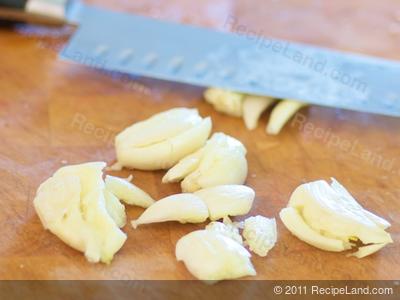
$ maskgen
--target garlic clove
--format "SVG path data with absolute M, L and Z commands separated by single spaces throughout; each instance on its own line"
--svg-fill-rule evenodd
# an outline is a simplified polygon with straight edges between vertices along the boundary
M 157 201 L 154 204 L 147 208 L 137 220 L 132 221 L 132 225 L 135 229 L 136 227 L 143 224 L 156 223 L 170 221 L 177 221 L 181 223 L 203 223 L 208 217 L 208 209 L 204 202 L 196 195 L 185 193 L 172 195 Z
M 125 145 L 132 147 L 143 147 L 155 144 L 174 137 L 199 124 L 202 120 L 201 116 L 199 116 L 197 109 L 181 108 L 175 108 L 154 115 L 147 119 L 133 124 L 120 132 L 116 138 L 117 143 L 121 142 Z
M 217 220 L 229 216 L 235 216 L 247 214 L 250 210 L 252 206 L 255 195 L 255 191 L 245 185 L 221 185 L 219 186 L 207 188 L 196 191 L 194 194 L 202 199 L 207 206 L 211 220 Z
M 115 222 L 108 212 L 106 206 L 106 201 L 104 195 L 104 183 L 102 179 L 102 169 L 107 165 L 102 162 L 89 163 L 62 167 L 51 177 L 41 184 L 33 201 L 35 209 L 44 227 L 49 230 L 67 244 L 78 251 L 84 252 L 87 259 L 91 262 L 99 262 L 110 263 L 114 255 L 122 246 L 126 239 L 126 235 L 120 230 Z
M 253 130 L 257 127 L 258 121 L 262 113 L 270 106 L 275 102 L 275 98 L 260 96 L 251 96 L 249 95 L 244 97 L 243 104 L 243 118 L 247 129 Z
M 246 179 L 248 171 L 247 161 L 245 157 L 247 151 L 243 144 L 239 141 L 229 136 L 222 133 L 215 133 L 203 148 L 204 152 L 196 169 L 184 178 L 181 184 L 182 190 L 185 192 L 193 192 L 202 188 L 210 187 L 219 185 L 230 184 L 243 184 Z
M 130 205 L 134 205 L 146 208 L 153 204 L 154 202 L 153 198 L 144 191 L 125 179 L 107 175 L 105 179 L 106 189 L 109 191 L 119 199 Z
M 250 260 L 251 255 L 244 247 L 230 238 L 211 230 L 199 230 L 190 233 L 182 237 L 176 244 L 176 257 L 178 261 L 183 261 L 189 272 L 199 279 L 205 281 L 218 281 L 226 279 L 230 279 L 239 278 L 245 276 L 255 276 L 256 272 Z
M 202 119 L 198 114 L 197 110 L 180 108 L 161 113 L 164 117 L 153 116 L 145 126 L 140 122 L 133 125 L 117 135 L 115 142 L 118 162 L 125 167 L 146 170 L 168 169 L 174 165 L 182 158 L 196 151 L 204 145 L 211 131 L 212 123 L 210 118 L 206 118 Z M 193 115 L 192 110 L 197 114 L 189 118 L 189 122 L 184 116 L 186 114 Z M 145 140 L 148 133 L 149 139 Z M 180 111 L 179 115 L 174 111 Z M 135 137 L 136 133 L 140 137 Z M 159 129 L 164 127 L 166 129 Z
M 341 193 L 334 189 L 325 181 L 321 180 L 300 185 L 292 194 L 288 205 L 302 212 L 302 216 L 307 223 L 315 230 L 324 232 L 324 235 L 342 240 L 347 243 L 350 237 L 355 237 L 365 244 L 374 243 L 387 243 L 392 242 L 391 235 L 370 219 L 370 215 L 365 213 L 365 211 L 354 199 L 347 197 L 347 194 Z
M 351 195 L 343 186 L 339 184 L 336 180 L 332 179 L 330 186 L 327 182 L 320 180 L 300 185 L 292 194 L 287 208 L 281 211 L 281 217 L 283 222 L 290 231 L 301 239 L 315 246 L 325 250 L 334 251 L 340 251 L 353 247 L 358 247 L 353 241 L 359 241 L 364 244 L 354 256 L 363 257 L 376 251 L 384 246 L 379 246 L 373 247 L 373 245 L 385 245 L 392 242 L 391 236 L 385 230 L 390 224 L 385 220 L 364 209 Z M 314 241 L 316 234 L 328 239 L 342 242 L 342 247 L 332 248 Z M 304 227 L 308 227 L 307 231 Z
M 266 256 L 268 253 L 274 246 L 277 240 L 277 231 L 276 222 L 274 218 L 270 219 L 259 215 L 257 216 L 247 218 L 244 222 L 244 229 L 242 234 L 245 239 L 246 244 L 249 245 L 250 250 L 262 257 Z
M 278 102 L 278 103 L 273 109 L 271 113 L 269 121 L 266 128 L 266 133 L 273 135 L 277 135 L 292 116 L 301 108 L 308 104 L 294 100 L 285 99 Z

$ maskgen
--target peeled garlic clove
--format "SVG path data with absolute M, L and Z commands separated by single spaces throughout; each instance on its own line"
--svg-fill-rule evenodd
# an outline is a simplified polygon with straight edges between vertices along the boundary
M 106 209 L 108 213 L 117 225 L 117 226 L 121 228 L 125 226 L 126 222 L 126 216 L 125 209 L 124 205 L 120 203 L 119 199 L 113 194 L 107 190 L 104 190 L 104 194 Z
M 105 179 L 106 189 L 116 196 L 119 199 L 130 205 L 134 205 L 146 208 L 153 204 L 154 202 L 153 198 L 144 191 L 128 181 L 122 178 L 115 177 L 113 176 L 107 175 Z
M 374 243 L 385 243 L 392 242 L 391 235 L 370 219 L 370 215 L 365 213 L 365 211 L 353 198 L 349 198 L 346 194 L 339 192 L 331 187 L 326 181 L 320 180 L 299 186 L 293 193 L 289 202 L 290 206 L 302 211 L 302 215 L 304 219 L 310 226 L 316 230 L 323 231 L 325 235 L 343 240 L 347 242 L 350 237 L 356 237 L 365 244 Z
M 177 182 L 182 180 L 192 172 L 196 170 L 196 169 L 199 165 L 204 152 L 204 149 L 199 149 L 194 153 L 187 156 L 181 160 L 165 174 L 161 181 L 164 183 L 173 182 Z
M 203 223 L 208 217 L 208 210 L 206 205 L 199 197 L 192 194 L 183 193 L 169 196 L 158 201 L 145 210 L 141 216 L 136 220 L 132 221 L 132 226 L 135 228 L 142 224 L 156 223 L 170 221 L 177 221 L 181 223 Z
M 204 119 L 200 117 L 196 109 L 176 108 L 158 114 L 144 121 L 136 123 L 126 129 L 116 136 L 115 143 L 118 163 L 126 167 L 144 170 L 150 170 L 167 169 L 174 165 L 181 159 L 202 147 L 206 141 L 211 131 L 211 118 Z
M 247 214 L 250 210 L 255 196 L 255 191 L 245 185 L 220 185 L 222 186 L 211 187 L 196 191 L 194 194 L 201 198 L 207 206 L 211 220 L 217 220 L 229 216 L 235 216 Z
M 251 254 L 242 246 L 233 240 L 214 231 L 206 230 L 199 230 L 190 233 L 182 237 L 176 244 L 176 257 L 178 261 L 183 261 L 188 270 L 198 279 L 206 281 L 215 281 L 238 278 L 245 276 L 255 276 L 256 272 L 250 260 Z
M 204 93 L 204 97 L 207 102 L 213 105 L 214 109 L 218 111 L 232 116 L 241 117 L 242 115 L 243 107 L 242 109 L 243 103 L 243 94 L 238 93 L 226 90 L 215 88 L 208 88 Z
M 239 232 L 239 229 L 232 224 L 222 223 L 224 222 L 217 222 L 216 221 L 209 223 L 204 229 L 214 231 L 227 237 L 232 239 L 242 245 L 243 244 L 243 240 Z
M 307 104 L 294 100 L 285 99 L 278 102 L 278 103 L 273 109 L 271 113 L 269 121 L 267 125 L 266 131 L 268 134 L 275 135 L 279 133 L 283 127 L 294 114 L 301 108 L 307 105 Z
M 122 246 L 126 239 L 126 235 L 119 228 L 107 211 L 104 195 L 104 183 L 102 179 L 102 170 L 106 164 L 102 162 L 95 162 L 78 165 L 68 166 L 59 169 L 55 174 L 40 185 L 34 200 L 34 206 L 44 227 L 49 230 L 70 246 L 79 251 L 84 252 L 87 259 L 91 262 L 99 262 L 110 263 L 114 255 Z
M 247 218 L 244 222 L 244 229 L 242 234 L 245 239 L 246 244 L 249 245 L 249 249 L 260 256 L 265 256 L 268 254 L 269 250 L 273 248 L 277 240 L 277 233 L 276 222 L 274 218 L 270 219 L 259 215 L 258 216 L 252 217 Z
M 347 249 L 351 247 L 352 241 L 359 240 L 365 245 L 376 244 L 384 244 L 391 243 L 392 239 L 389 233 L 384 230 L 389 223 L 385 220 L 365 210 L 350 194 L 350 193 L 334 179 L 331 185 L 322 180 L 300 185 L 292 194 L 288 205 L 291 210 L 291 215 L 300 220 L 312 231 L 327 238 L 342 241 L 343 248 Z M 305 232 L 296 234 L 301 239 L 306 240 Z M 293 233 L 293 225 L 291 229 L 288 227 Z M 298 214 L 294 216 L 294 211 Z M 375 247 L 364 248 L 370 249 Z M 286 216 L 287 221 L 289 216 Z M 363 253 L 366 253 L 364 249 Z
M 243 184 L 246 179 L 248 170 L 246 156 L 246 149 L 241 142 L 233 138 L 222 133 L 215 133 L 203 148 L 203 152 L 200 159 L 200 162 L 195 170 L 185 177 L 181 184 L 182 190 L 185 192 L 193 192 L 202 188 L 228 184 Z
M 248 130 L 252 130 L 256 128 L 260 117 L 263 112 L 271 105 L 276 101 L 272 97 L 256 96 L 251 96 L 249 95 L 244 97 L 243 104 L 243 116 L 245 124 Z
M 292 207 L 288 207 L 280 210 L 280 217 L 282 221 L 286 227 L 290 232 L 301 240 L 313 246 L 323 250 L 330 251 L 339 252 L 347 249 L 346 248 L 343 241 L 336 239 L 327 237 L 313 230 L 303 219 L 297 210 Z

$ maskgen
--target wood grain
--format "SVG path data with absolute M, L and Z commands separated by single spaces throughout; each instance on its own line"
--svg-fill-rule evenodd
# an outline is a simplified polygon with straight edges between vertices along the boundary
M 110 266 L 89 264 L 81 253 L 74 251 L 48 232 L 44 231 L 33 209 L 32 200 L 39 184 L 65 163 L 78 163 L 97 160 L 114 161 L 113 136 L 126 126 L 160 111 L 178 106 L 197 107 L 203 116 L 212 116 L 214 132 L 222 131 L 243 141 L 248 150 L 249 172 L 247 184 L 256 190 L 257 196 L 251 213 L 277 217 L 279 210 L 285 206 L 292 191 L 302 182 L 333 177 L 342 182 L 365 207 L 389 220 L 392 224 L 390 231 L 395 242 L 376 254 L 361 260 L 336 253 L 323 252 L 300 241 L 289 233 L 278 219 L 279 239 L 277 245 L 265 259 L 254 255 L 252 260 L 258 272 L 257 279 L 400 279 L 400 174 L 399 170 L 400 138 L 400 119 L 319 107 L 310 107 L 300 111 L 308 124 L 306 128 L 294 121 L 277 136 L 267 136 L 264 131 L 268 114 L 264 116 L 258 129 L 251 132 L 246 130 L 241 120 L 217 113 L 202 100 L 200 88 L 117 74 L 112 74 L 57 60 L 56 53 L 73 31 L 66 29 L 44 29 L 30 26 L 0 27 L 0 212 L 0 279 L 193 279 L 185 267 L 174 259 L 174 246 L 181 236 L 204 225 L 185 225 L 168 223 L 144 226 L 134 231 L 129 225 L 124 228 L 129 238 Z M 248 28 L 262 29 L 265 35 L 283 38 L 396 59 L 400 59 L 399 6 L 396 1 L 304 1 L 297 0 L 287 1 L 136 1 L 132 4 L 121 1 L 92 1 L 112 8 L 145 14 L 176 21 L 224 29 L 226 16 L 233 12 Z M 133 173 L 135 183 L 157 199 L 180 191 L 179 185 L 160 183 L 164 172 L 124 171 L 112 173 L 123 177 Z M 143 210 L 139 208 L 127 207 L 129 219 L 136 218 Z

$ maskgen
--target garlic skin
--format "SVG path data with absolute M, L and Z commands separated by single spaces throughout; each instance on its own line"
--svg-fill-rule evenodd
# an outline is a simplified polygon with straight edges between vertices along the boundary
M 167 169 L 173 166 L 181 159 L 197 150 L 203 146 L 210 134 L 212 125 L 210 118 L 202 118 L 198 113 L 197 109 L 179 108 L 175 108 L 157 114 L 146 120 L 136 123 L 125 129 L 115 137 L 115 145 L 118 164 L 130 168 L 144 170 L 152 170 Z
M 232 239 L 241 245 L 243 245 L 243 241 L 242 237 L 239 232 L 239 229 L 232 224 L 214 221 L 215 222 L 211 222 L 204 228 L 207 230 L 214 231 L 220 234 Z
M 243 94 L 221 89 L 217 88 L 208 88 L 204 93 L 204 97 L 207 102 L 213 105 L 214 109 L 220 112 L 233 116 L 237 117 L 241 117 L 243 113 L 243 100 L 244 96 Z
M 144 191 L 125 179 L 107 175 L 105 181 L 106 189 L 109 191 L 119 199 L 130 205 L 134 205 L 146 208 L 150 206 L 155 202 L 153 198 Z
M 307 105 L 308 104 L 295 100 L 289 99 L 285 99 L 280 101 L 273 109 L 271 113 L 269 121 L 266 128 L 266 132 L 271 135 L 276 135 L 280 132 L 283 127 L 298 110 Z
M 257 216 L 247 218 L 244 222 L 244 228 L 242 234 L 245 240 L 245 243 L 249 246 L 250 250 L 260 256 L 265 257 L 268 253 L 274 246 L 277 240 L 277 231 L 276 222 L 274 218 L 270 219 L 259 215 Z
M 181 185 L 183 192 L 193 192 L 203 188 L 227 184 L 243 184 L 246 180 L 248 169 L 246 157 L 246 149 L 242 143 L 234 138 L 222 133 L 214 133 L 203 148 L 192 154 L 189 158 L 185 158 L 167 172 L 163 179 L 163 183 L 178 181 L 183 178 Z
M 300 185 L 292 194 L 287 208 L 283 209 L 280 213 L 280 217 L 287 228 L 295 235 L 302 240 L 318 248 L 330 251 L 341 251 L 349 249 L 354 245 L 354 240 L 359 240 L 365 245 L 370 247 L 363 249 L 359 248 L 364 255 L 368 249 L 368 255 L 382 248 L 384 246 L 374 247 L 370 245 L 381 244 L 385 245 L 392 242 L 391 235 L 384 230 L 391 225 L 385 220 L 364 209 L 351 195 L 343 186 L 333 178 L 330 185 L 326 182 L 322 180 Z
M 217 220 L 229 216 L 245 215 L 249 212 L 252 206 L 255 196 L 254 190 L 249 187 L 242 185 L 222 185 L 218 186 L 212 187 L 196 191 L 194 194 L 201 198 L 207 206 L 211 220 Z
M 133 227 L 136 228 L 140 225 L 144 224 L 155 223 L 170 221 L 177 221 L 181 223 L 203 223 L 208 217 L 208 209 L 204 202 L 197 196 L 187 193 L 182 193 L 169 196 L 157 201 L 152 205 L 146 209 L 138 219 L 131 222 Z
M 114 255 L 122 246 L 126 239 L 126 234 L 122 232 L 106 208 L 106 202 L 104 194 L 104 183 L 102 177 L 102 170 L 107 165 L 103 162 L 95 162 L 76 165 L 66 166 L 61 168 L 51 177 L 41 184 L 38 190 L 33 203 L 36 211 L 45 229 L 49 230 L 67 244 L 73 248 L 84 253 L 89 262 L 97 262 L 110 263 Z M 115 214 L 119 216 L 120 212 L 116 211 Z M 113 209 L 111 204 L 108 209 Z
M 230 238 L 211 230 L 199 230 L 190 233 L 184 236 L 177 242 L 175 254 L 178 261 L 183 261 L 189 272 L 197 278 L 204 281 L 218 281 L 226 279 L 230 279 L 239 278 L 245 276 L 255 276 L 256 272 L 250 260 L 251 255 L 244 247 Z
M 263 112 L 275 102 L 275 98 L 260 96 L 251 96 L 249 95 L 244 97 L 243 104 L 243 117 L 245 125 L 248 130 L 253 130 L 257 127 L 259 118 Z

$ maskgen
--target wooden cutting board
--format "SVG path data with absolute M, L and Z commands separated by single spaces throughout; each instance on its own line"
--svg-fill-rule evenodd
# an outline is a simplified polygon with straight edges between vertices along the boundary
M 82 254 L 68 247 L 56 237 L 43 229 L 31 203 L 38 185 L 64 164 L 103 160 L 110 164 L 114 162 L 113 136 L 125 127 L 160 111 L 179 106 L 198 108 L 202 115 L 212 117 L 214 132 L 222 131 L 241 140 L 248 149 L 249 174 L 247 184 L 256 190 L 256 199 L 250 215 L 260 214 L 278 219 L 279 242 L 265 259 L 254 255 L 252 260 L 258 273 L 256 279 L 400 279 L 400 170 L 400 119 L 319 107 L 309 107 L 301 111 L 301 122 L 292 122 L 277 136 L 267 136 L 264 130 L 269 114 L 264 115 L 258 129 L 250 132 L 245 129 L 242 120 L 217 113 L 203 101 L 201 88 L 105 72 L 58 60 L 55 54 L 73 31 L 66 29 L 47 29 L 29 26 L 2 27 L 0 32 L 0 279 L 193 279 L 186 268 L 175 260 L 174 250 L 177 240 L 185 234 L 206 225 L 182 225 L 173 222 L 144 226 L 134 231 L 129 225 L 123 229 L 128 235 L 128 240 L 109 266 L 88 263 Z M 288 39 L 400 60 L 400 7 L 397 1 L 300 1 L 229 1 L 137 1 L 133 4 L 121 1 L 92 1 L 112 8 L 145 14 L 165 19 L 227 30 L 226 20 L 230 13 L 237 17 L 237 21 L 258 34 Z M 335 177 L 367 208 L 392 222 L 390 232 L 395 242 L 374 255 L 360 260 L 337 253 L 324 252 L 303 243 L 289 233 L 278 217 L 278 212 L 285 206 L 292 191 L 302 182 Z M 125 177 L 133 173 L 135 183 L 157 199 L 180 191 L 179 184 L 160 184 L 164 172 L 145 172 L 125 170 L 111 174 Z M 135 218 L 144 210 L 127 206 L 128 220 Z

